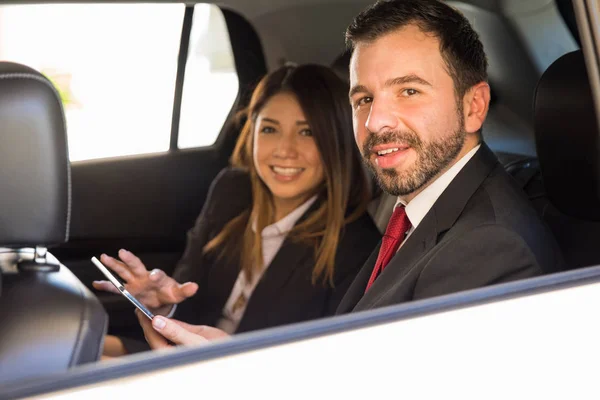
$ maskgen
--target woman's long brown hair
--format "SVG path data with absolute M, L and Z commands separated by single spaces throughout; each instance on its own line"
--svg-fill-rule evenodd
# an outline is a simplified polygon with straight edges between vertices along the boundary
M 232 166 L 245 169 L 249 173 L 252 184 L 252 204 L 250 208 L 228 222 L 219 234 L 206 244 L 204 251 L 211 252 L 220 249 L 220 255 L 239 255 L 242 269 L 250 279 L 256 270 L 263 267 L 261 236 L 263 228 L 274 222 L 274 205 L 270 191 L 259 177 L 253 163 L 253 138 L 254 126 L 258 115 L 268 100 L 278 93 L 294 94 L 299 103 L 311 129 L 324 166 L 325 180 L 318 190 L 317 208 L 293 228 L 288 235 L 291 240 L 302 241 L 315 247 L 315 263 L 312 276 L 313 285 L 319 278 L 333 286 L 336 250 L 345 224 L 354 220 L 364 213 L 371 197 L 370 189 L 353 136 L 351 109 L 348 100 L 348 87 L 333 71 L 326 67 L 317 65 L 284 66 L 262 78 L 255 89 L 245 114 L 247 118 L 236 144 L 231 160 Z M 251 221 L 257 224 L 253 230 Z

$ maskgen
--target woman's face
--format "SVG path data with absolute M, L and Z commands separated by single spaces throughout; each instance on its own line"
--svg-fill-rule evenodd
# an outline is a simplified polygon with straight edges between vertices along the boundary
M 258 115 L 254 126 L 253 139 L 253 153 L 254 164 L 259 176 L 272 193 L 277 213 L 284 216 L 299 206 L 314 194 L 324 179 L 324 166 L 310 127 L 294 94 L 280 93 L 269 99 Z

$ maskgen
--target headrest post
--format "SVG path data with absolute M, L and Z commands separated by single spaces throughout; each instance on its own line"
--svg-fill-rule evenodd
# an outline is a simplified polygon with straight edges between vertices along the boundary
M 41 264 L 47 263 L 46 262 L 47 248 L 39 246 L 36 246 L 35 249 L 34 259 L 36 263 Z
M 33 259 L 25 260 L 20 261 L 17 266 L 19 271 L 24 272 L 55 272 L 59 271 L 60 267 L 59 263 L 49 259 L 47 256 L 48 253 L 46 247 L 36 246 Z

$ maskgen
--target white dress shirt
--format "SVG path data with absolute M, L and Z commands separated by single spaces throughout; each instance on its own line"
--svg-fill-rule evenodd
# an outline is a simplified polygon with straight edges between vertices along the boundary
M 246 274 L 240 271 L 231 293 L 222 311 L 222 315 L 217 324 L 216 327 L 230 334 L 234 333 L 242 318 L 249 300 L 254 290 L 270 264 L 282 245 L 289 231 L 293 228 L 297 221 L 308 209 L 318 197 L 315 195 L 282 219 L 264 228 L 261 233 L 262 241 L 262 251 L 263 259 L 262 268 L 255 270 L 251 281 L 246 280 Z M 255 229 L 255 223 L 252 228 Z
M 401 204 L 405 206 L 406 213 L 411 224 L 411 227 L 407 233 L 405 240 L 401 244 L 399 248 L 404 244 L 430 210 L 437 200 L 457 175 L 480 148 L 479 144 L 459 160 L 443 174 L 439 178 L 434 181 L 408 203 L 406 203 L 399 197 L 394 207 L 394 209 Z

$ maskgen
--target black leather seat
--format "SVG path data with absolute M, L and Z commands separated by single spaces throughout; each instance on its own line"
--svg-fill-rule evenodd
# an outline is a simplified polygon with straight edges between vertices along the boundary
M 569 267 L 576 268 L 600 264 L 600 247 L 598 243 L 600 236 L 600 134 L 595 113 L 593 100 L 583 55 L 581 51 L 575 51 L 560 57 L 545 71 L 538 84 L 534 101 L 536 144 L 544 192 L 537 186 L 538 196 L 530 194 L 533 203 L 555 234 Z
M 71 367 L 97 360 L 101 353 L 108 318 L 100 302 L 74 275 L 46 250 L 50 246 L 61 244 L 68 240 L 70 213 L 70 176 L 64 115 L 58 92 L 44 76 L 30 68 L 14 63 L 0 62 L 0 210 L 0 385 L 19 379 L 32 378 L 52 373 L 59 373 Z

